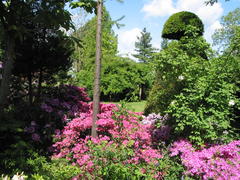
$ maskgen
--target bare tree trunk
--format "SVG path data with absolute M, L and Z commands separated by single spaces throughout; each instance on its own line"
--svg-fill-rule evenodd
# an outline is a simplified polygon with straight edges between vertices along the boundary
M 96 41 L 96 52 L 95 71 L 94 86 L 93 105 L 93 114 L 92 129 L 91 133 L 92 137 L 97 137 L 97 127 L 96 122 L 98 118 L 97 119 L 97 114 L 99 114 L 100 104 L 100 84 L 101 66 L 101 44 L 102 18 L 102 10 L 103 4 L 102 0 L 98 0 L 97 5 L 97 22 Z
M 7 103 L 7 97 L 9 96 L 10 92 L 10 83 L 12 72 L 14 62 L 15 54 L 14 50 L 15 48 L 15 43 L 13 37 L 11 37 L 10 34 L 7 38 L 7 43 L 6 54 L 5 61 L 3 65 L 3 78 L 1 82 L 0 91 L 0 111 L 4 109 L 3 108 Z
M 142 84 L 140 84 L 139 87 L 139 100 L 142 100 L 142 92 L 143 88 L 142 90 Z

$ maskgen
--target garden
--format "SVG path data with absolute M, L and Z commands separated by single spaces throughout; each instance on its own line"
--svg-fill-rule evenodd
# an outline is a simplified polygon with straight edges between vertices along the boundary
M 67 2 L 73 8 L 82 7 L 86 13 L 96 13 L 96 1 L 6 1 L 0 1 L 0 150 L 0 180 L 7 180 L 79 180 L 83 179 L 116 180 L 139 180 L 143 179 L 172 180 L 240 180 L 240 9 L 238 8 L 221 18 L 221 28 L 214 33 L 213 41 L 222 51 L 217 51 L 203 38 L 204 28 L 202 20 L 193 12 L 183 11 L 172 14 L 164 24 L 161 34 L 163 39 L 161 49 L 152 48 L 150 33 L 144 28 L 135 45 L 137 53 L 133 55 L 137 61 L 119 55 L 117 51 L 118 39 L 112 28 L 118 23 L 112 20 L 106 8 L 102 8 L 101 81 L 99 97 L 101 101 L 98 105 L 95 100 L 96 91 L 93 83 L 96 79 L 94 75 L 96 52 L 96 39 L 98 16 L 94 16 L 78 29 L 74 28 L 69 12 L 64 7 Z M 67 34 L 60 28 L 74 29 L 71 33 Z M 95 106 L 99 108 L 94 121 Z

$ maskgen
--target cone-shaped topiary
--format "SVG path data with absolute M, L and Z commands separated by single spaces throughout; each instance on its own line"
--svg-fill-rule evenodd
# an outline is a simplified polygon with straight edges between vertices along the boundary
M 185 11 L 184 11 L 173 14 L 172 17 L 171 15 L 164 25 L 164 27 L 162 33 L 162 37 L 164 38 L 178 40 L 185 35 L 186 29 L 187 26 L 190 25 L 195 27 L 199 30 L 196 32 L 200 35 L 203 35 L 204 30 L 204 26 L 202 22 L 198 16 L 193 13 Z

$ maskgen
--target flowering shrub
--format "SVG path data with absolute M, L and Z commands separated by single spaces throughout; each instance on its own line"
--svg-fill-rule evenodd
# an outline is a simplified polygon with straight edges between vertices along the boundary
M 183 164 L 186 168 L 185 174 L 187 175 L 200 177 L 205 180 L 210 179 L 227 180 L 229 179 L 234 180 L 240 179 L 240 140 L 234 141 L 226 145 L 217 145 L 202 149 L 198 150 L 194 149 L 192 145 L 188 141 L 184 140 L 181 140 L 174 143 L 172 148 L 170 150 L 172 156 L 180 155 Z
M 85 113 L 89 111 L 90 107 L 87 102 L 91 99 L 87 95 L 84 88 L 81 88 L 76 86 L 66 85 L 61 86 L 52 88 L 50 89 L 48 94 L 44 99 L 40 106 L 41 110 L 37 109 L 40 113 L 37 119 L 32 120 L 29 125 L 24 129 L 26 133 L 30 135 L 31 139 L 35 142 L 42 145 L 43 144 L 47 147 L 51 145 L 52 141 L 52 134 L 59 134 L 64 125 L 73 118 L 78 117 L 80 113 Z M 35 113 L 34 117 L 38 116 Z
M 147 116 L 143 116 L 142 124 L 147 124 L 152 126 L 152 131 L 151 136 L 152 134 L 152 140 L 155 142 L 161 143 L 164 142 L 169 139 L 171 128 L 167 125 L 166 124 L 168 119 L 168 115 L 162 116 L 159 114 L 152 113 Z
M 67 121 L 67 119 L 70 119 L 75 117 L 79 115 L 79 113 L 83 112 L 87 112 L 89 109 L 89 105 L 86 103 L 91 100 L 90 99 L 85 91 L 85 90 L 86 89 L 75 86 L 69 85 L 62 85 L 62 86 L 54 88 L 50 94 L 50 98 L 49 95 L 45 99 L 45 101 L 41 104 L 41 108 L 46 112 L 50 113 L 54 113 L 62 118 L 63 121 Z
M 102 170 L 109 163 L 115 167 L 111 170 L 118 169 L 115 165 L 117 164 L 122 167 L 136 165 L 135 168 L 144 167 L 142 170 L 142 177 L 147 176 L 158 177 L 162 174 L 154 169 L 156 169 L 155 165 L 158 163 L 158 159 L 162 157 L 159 151 L 151 147 L 152 143 L 151 134 L 151 125 L 145 125 L 140 122 L 136 114 L 119 112 L 118 108 L 112 104 L 101 104 L 101 112 L 98 116 L 99 118 L 97 122 L 98 128 L 97 130 L 100 137 L 96 138 L 88 137 L 92 124 L 92 110 L 88 113 L 81 113 L 79 118 L 75 118 L 65 126 L 61 134 L 56 136 L 57 141 L 53 146 L 56 151 L 54 157 L 59 158 L 66 158 L 79 166 L 82 170 L 95 176 L 100 173 L 103 177 Z M 99 166 L 99 163 L 104 165 Z

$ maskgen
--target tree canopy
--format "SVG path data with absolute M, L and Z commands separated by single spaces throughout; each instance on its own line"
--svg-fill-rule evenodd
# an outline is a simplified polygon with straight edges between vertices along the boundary
M 240 43 L 239 39 L 240 35 L 240 8 L 237 8 L 233 11 L 228 13 L 227 15 L 222 17 L 221 20 L 221 28 L 217 29 L 213 36 L 213 39 L 214 45 L 218 46 L 221 50 L 226 51 L 230 48 L 231 49 L 232 49 L 234 45 L 234 51 L 239 53 L 239 49 L 238 44 Z

